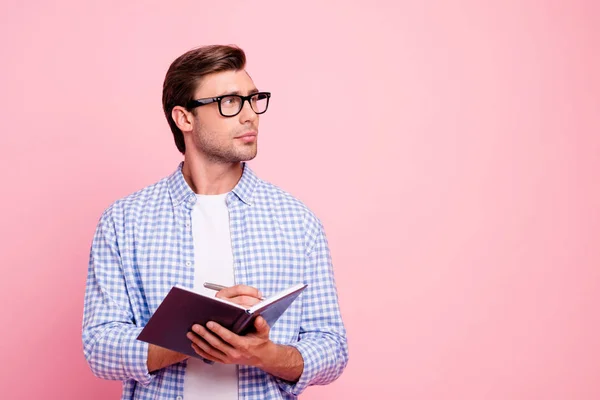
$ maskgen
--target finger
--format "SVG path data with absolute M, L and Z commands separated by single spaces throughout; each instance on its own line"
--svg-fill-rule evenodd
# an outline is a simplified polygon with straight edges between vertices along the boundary
M 204 359 L 214 362 L 225 363 L 224 361 L 216 358 L 207 353 L 199 347 L 194 343 L 192 343 L 192 347 L 193 349 L 196 353 L 197 354 Z
M 192 330 L 203 339 L 206 343 L 226 356 L 233 349 L 230 345 L 224 341 L 224 338 L 217 336 L 210 331 L 200 325 L 194 325 Z M 224 327 L 223 331 L 227 331 Z
M 207 328 L 213 332 L 225 342 L 229 345 L 230 349 L 236 348 L 238 344 L 240 337 L 234 333 L 223 327 L 219 324 L 212 321 L 207 323 Z
M 191 332 L 188 332 L 187 337 L 192 343 L 192 347 L 196 352 L 199 355 L 210 360 L 215 361 L 222 362 L 226 359 L 226 355 L 217 349 L 212 347 L 202 338 L 198 336 Z
M 229 287 L 221 290 L 217 292 L 216 297 L 223 298 L 231 298 L 241 296 L 248 296 L 253 297 L 259 299 L 262 297 L 262 293 L 256 288 L 250 286 L 244 285 L 234 285 L 236 286 Z
M 255 320 L 254 325 L 256 330 L 256 334 L 261 336 L 265 335 L 268 337 L 270 329 L 270 327 L 266 321 L 262 316 L 258 316 Z

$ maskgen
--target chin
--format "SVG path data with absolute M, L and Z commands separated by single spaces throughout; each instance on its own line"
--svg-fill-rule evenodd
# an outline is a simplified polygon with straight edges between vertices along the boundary
M 253 148 L 248 148 L 244 149 L 237 154 L 240 162 L 249 161 L 255 158 L 257 154 L 257 149 L 255 145 Z
M 251 154 L 249 154 L 241 156 L 239 161 L 242 162 L 249 161 L 255 158 L 257 154 L 257 152 L 256 151 Z

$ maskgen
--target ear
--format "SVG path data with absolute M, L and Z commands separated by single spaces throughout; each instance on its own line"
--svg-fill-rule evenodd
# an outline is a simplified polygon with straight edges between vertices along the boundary
M 189 132 L 193 130 L 194 124 L 194 120 L 192 112 L 191 112 L 180 106 L 175 106 L 171 112 L 171 116 L 178 127 L 182 132 Z

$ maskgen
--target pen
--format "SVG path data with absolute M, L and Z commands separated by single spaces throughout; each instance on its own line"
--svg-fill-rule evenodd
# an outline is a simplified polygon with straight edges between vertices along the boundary
M 206 282 L 202 285 L 206 288 L 211 289 L 217 291 L 221 290 L 226 288 L 227 287 L 222 285 Z M 264 300 L 265 298 L 261 296 L 262 297 L 259 297 L 260 300 Z

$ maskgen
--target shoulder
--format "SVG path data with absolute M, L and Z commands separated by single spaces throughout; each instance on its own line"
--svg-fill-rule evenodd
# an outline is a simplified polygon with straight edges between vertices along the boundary
M 101 217 L 101 221 L 110 221 L 114 223 L 123 223 L 127 219 L 138 216 L 150 209 L 154 209 L 164 204 L 170 200 L 168 188 L 168 176 L 156 182 L 126 196 L 116 200 L 105 209 Z
M 276 185 L 264 180 L 259 180 L 256 192 L 254 197 L 255 207 L 266 210 L 274 214 L 277 219 L 294 224 L 301 224 L 305 231 L 310 232 L 322 229 L 322 222 L 314 212 L 302 201 L 287 191 Z

